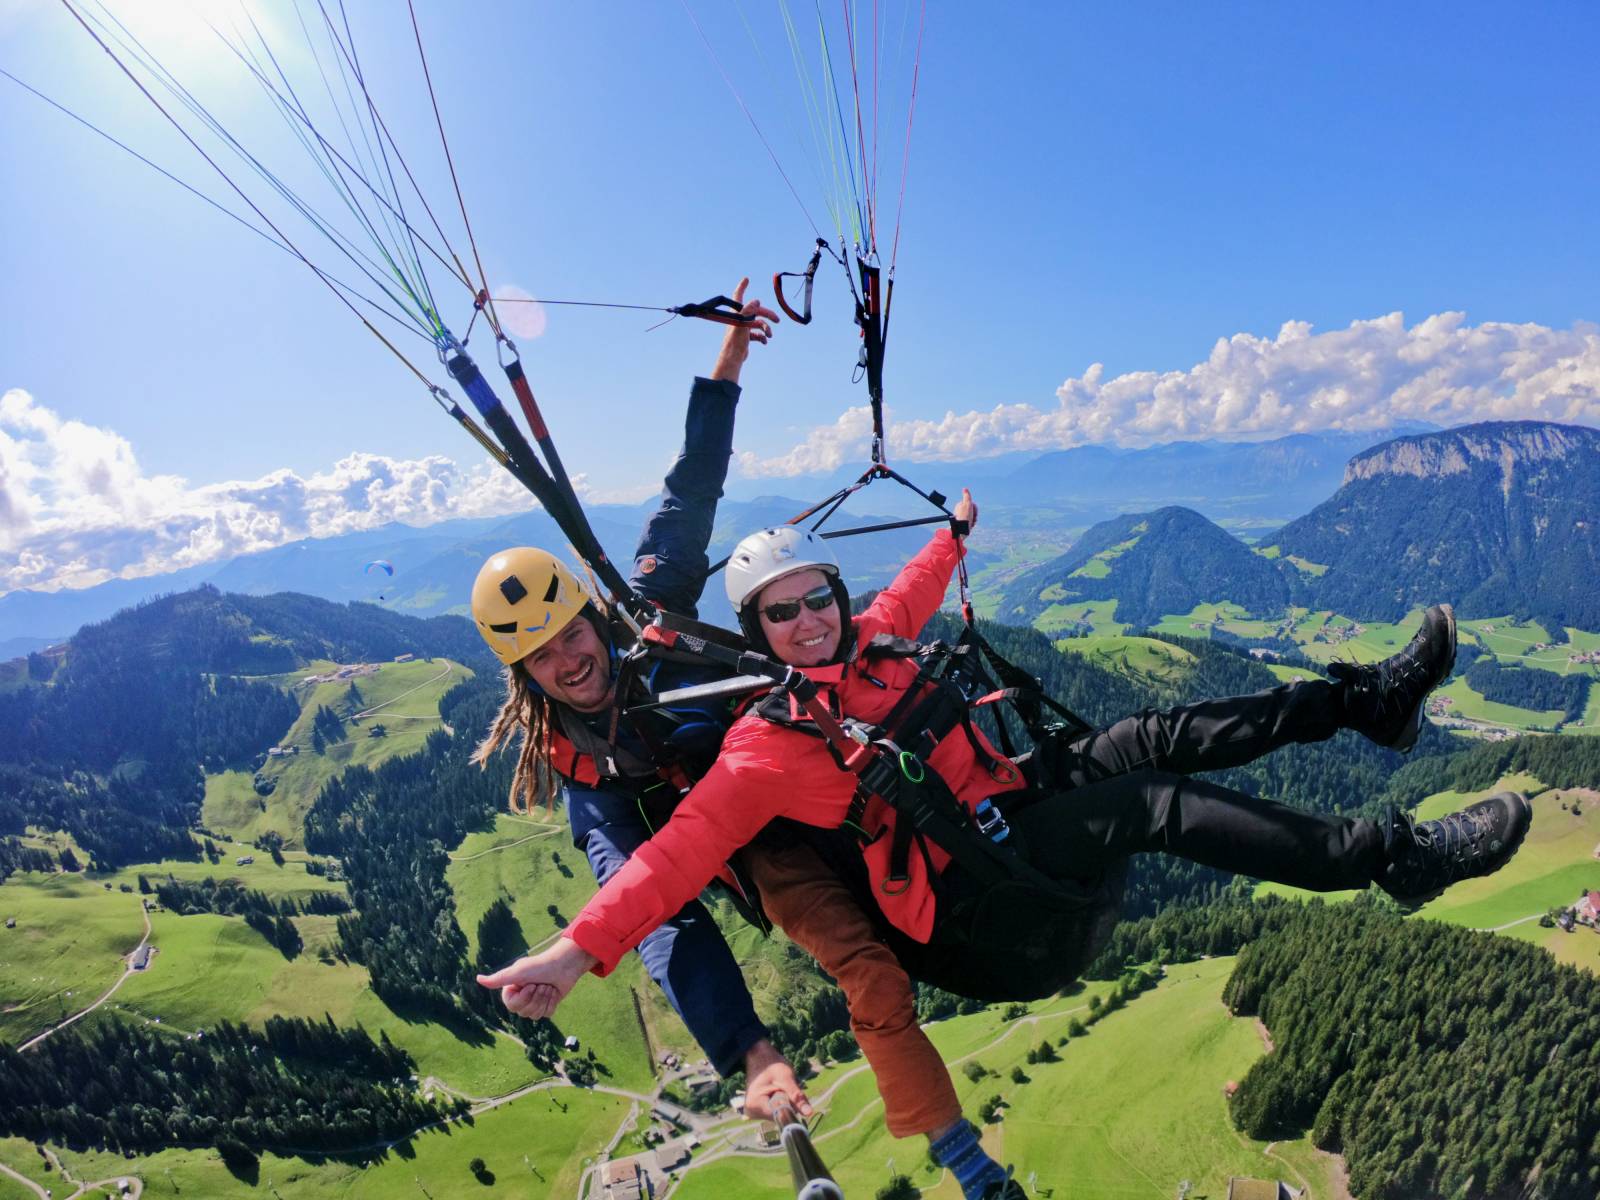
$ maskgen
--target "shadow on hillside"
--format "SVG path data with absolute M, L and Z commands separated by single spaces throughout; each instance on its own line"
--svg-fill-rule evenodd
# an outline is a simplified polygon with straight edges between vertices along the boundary
M 483 1047 L 493 1043 L 493 1034 L 481 1025 L 454 1014 L 445 1013 L 423 1004 L 386 1000 L 387 1007 L 401 1021 L 410 1025 L 434 1025 L 447 1029 L 457 1040 L 474 1047 Z

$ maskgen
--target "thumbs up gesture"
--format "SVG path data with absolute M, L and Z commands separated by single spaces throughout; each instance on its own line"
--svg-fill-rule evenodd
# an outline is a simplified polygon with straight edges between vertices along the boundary
M 538 954 L 526 956 L 497 971 L 475 977 L 481 986 L 500 989 L 502 1002 L 509 1011 L 532 1020 L 550 1017 L 578 980 L 600 961 L 565 937 L 557 939 L 554 945 Z

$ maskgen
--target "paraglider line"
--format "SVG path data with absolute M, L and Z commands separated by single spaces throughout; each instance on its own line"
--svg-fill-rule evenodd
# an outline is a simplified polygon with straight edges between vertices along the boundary
M 451 179 L 478 272 L 481 290 L 487 293 L 488 285 L 465 205 L 432 82 L 415 11 L 413 0 L 407 0 L 408 9 L 423 72 Z M 498 337 L 503 337 L 491 298 L 486 311 L 486 318 Z
M 361 86 L 376 127 L 393 152 L 403 171 L 438 234 L 441 241 L 454 263 L 453 275 L 470 291 L 474 291 L 469 276 L 449 241 L 448 237 L 417 182 L 406 160 L 378 110 L 366 90 L 363 78 L 357 70 L 357 80 Z M 342 44 L 335 38 L 335 43 L 348 60 L 349 56 Z M 331 23 L 324 9 L 324 21 Z M 450 263 L 445 266 L 450 270 Z
M 685 12 L 695 27 L 707 51 L 758 137 L 801 210 L 816 236 L 821 237 L 820 231 L 800 195 L 738 89 L 723 66 L 703 28 L 690 7 L 687 0 L 680 0 Z
M 195 140 L 118 57 L 88 23 L 69 0 L 61 0 L 64 7 L 146 98 L 261 219 L 293 254 L 312 271 L 379 341 L 431 391 L 436 387 L 346 296 L 325 273 L 301 252 Z
M 406 216 L 382 136 L 378 135 L 376 139 L 378 156 L 382 162 L 385 173 L 389 181 L 389 187 L 399 210 L 400 219 L 412 244 L 412 258 L 424 289 L 428 294 L 429 303 L 437 308 L 427 277 L 422 268 L 416 248 L 417 235 Z M 336 35 L 333 40 L 336 47 L 349 61 L 366 103 L 369 116 L 373 119 L 374 132 L 377 124 L 377 110 L 370 93 L 366 87 L 364 73 L 361 68 L 354 38 L 350 28 L 349 20 L 344 0 L 340 0 L 340 12 L 346 36 L 342 44 Z M 323 0 L 318 0 L 319 11 L 323 13 L 325 24 L 330 24 Z M 367 140 L 367 126 L 362 123 L 363 141 Z M 342 78 L 348 96 L 349 90 L 349 78 Z M 470 291 L 470 280 L 462 279 L 468 286 Z M 394 154 L 399 157 L 397 147 Z M 446 249 L 450 249 L 446 238 Z
M 348 237 L 328 226 L 312 208 L 250 152 L 186 89 L 171 74 L 105 6 L 102 0 L 96 0 L 97 6 L 124 37 L 118 38 L 99 16 L 93 20 L 161 83 L 163 87 L 324 236 L 425 333 L 432 337 L 434 330 L 407 302 L 392 291 L 369 256 L 355 248 Z M 326 274 L 299 250 L 199 144 L 191 133 L 163 106 L 69 0 L 61 2 L 164 117 L 271 229 L 314 271 L 327 282 Z
M 889 268 L 891 285 L 896 261 L 902 221 L 913 122 L 916 104 L 926 13 L 926 0 L 921 1 L 919 24 L 903 153 L 899 192 Z M 887 312 L 884 320 L 887 327 Z
M 249 221 L 72 110 L 27 83 L 1 66 L 0 74 L 28 92 L 115 146 L 172 183 L 178 186 L 281 252 L 294 256 L 296 252 L 270 233 Z M 430 340 L 409 322 L 341 279 L 329 274 L 329 281 L 395 322 L 406 332 L 425 341 Z
M 291 114 L 316 140 L 321 149 L 357 180 L 384 208 L 388 215 L 384 221 L 394 235 L 395 230 L 390 218 L 398 222 L 411 244 L 411 258 L 407 265 L 416 275 L 420 292 L 407 286 L 436 318 L 436 309 L 416 247 L 418 242 L 443 266 L 454 275 L 454 268 L 432 244 L 412 227 L 398 199 L 398 192 L 391 173 L 390 184 L 393 201 L 368 178 L 363 169 L 354 164 L 323 136 L 316 127 L 289 81 L 271 48 L 251 17 L 252 29 L 289 94 L 287 99 L 257 65 L 247 58 L 242 50 L 217 29 L 211 27 L 216 36 L 241 60 L 260 85 L 284 112 Z M 383 242 L 344 181 L 342 172 L 336 177 L 324 167 L 323 173 L 342 195 L 368 233 L 381 248 Z M 354 151 L 354 140 L 339 108 L 309 30 L 302 19 L 301 26 L 336 114 Z M 314 160 L 319 156 L 310 144 L 300 137 L 302 143 Z M 460 279 L 464 285 L 471 286 L 464 277 Z M 363 126 L 363 140 L 369 143 Z M 350 97 L 351 107 L 355 107 L 354 98 Z M 347 97 L 350 90 L 346 81 Z
M 411 257 L 402 268 L 395 258 L 404 258 L 404 249 L 396 248 L 393 253 L 344 176 L 348 171 L 388 210 L 382 220 L 390 236 L 400 241 L 393 218 L 405 225 L 405 217 L 370 180 L 316 129 L 278 60 L 252 19 L 252 30 L 287 92 L 287 98 L 267 77 L 253 52 L 249 56 L 212 25 L 212 31 L 240 60 L 274 104 L 293 135 L 378 250 L 392 276 L 433 328 L 439 324 L 437 312 L 413 244 Z M 313 58 L 348 139 L 349 133 L 315 49 L 306 30 Z M 322 148 L 321 154 L 295 122 L 299 121 Z

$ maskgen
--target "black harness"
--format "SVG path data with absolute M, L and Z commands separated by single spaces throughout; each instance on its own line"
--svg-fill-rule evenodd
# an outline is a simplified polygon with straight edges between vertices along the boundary
M 895 811 L 887 875 L 878 885 L 887 894 L 898 894 L 910 885 L 910 854 L 916 847 L 937 894 L 941 883 L 928 847 L 931 841 L 985 886 L 1021 879 L 1053 892 L 1059 886 L 1004 843 L 1011 833 L 1000 810 L 989 804 L 974 818 L 927 762 L 937 745 L 960 728 L 980 761 L 997 781 L 1022 770 L 1003 717 L 995 716 L 1005 760 L 993 756 L 973 725 L 973 713 L 986 705 L 1010 702 L 1035 738 L 1062 727 L 1041 722 L 1046 706 L 1076 727 L 1087 729 L 1086 723 L 1045 695 L 1035 680 L 999 656 L 970 625 L 954 645 L 940 641 L 924 644 L 889 635 L 879 635 L 861 648 L 849 666 L 882 687 L 871 671 L 876 662 L 914 659 L 918 674 L 880 724 L 871 724 L 839 713 L 837 696 L 828 693 L 829 711 L 851 742 L 873 751 L 864 765 L 851 763 L 808 711 L 795 705 L 789 691 L 775 690 L 752 705 L 750 711 L 764 720 L 822 739 L 837 766 L 856 775 L 856 788 L 842 828 L 850 829 L 862 846 L 872 845 L 890 831 L 888 825 L 866 829 L 866 809 L 875 797 Z M 985 654 L 1010 684 L 999 688 L 984 664 Z

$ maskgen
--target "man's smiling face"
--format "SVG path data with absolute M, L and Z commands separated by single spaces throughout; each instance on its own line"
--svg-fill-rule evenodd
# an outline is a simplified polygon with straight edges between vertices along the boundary
M 572 619 L 556 636 L 523 659 L 523 664 L 543 691 L 552 699 L 581 712 L 597 712 L 610 704 L 614 687 L 608 650 L 590 621 L 580 616 Z

